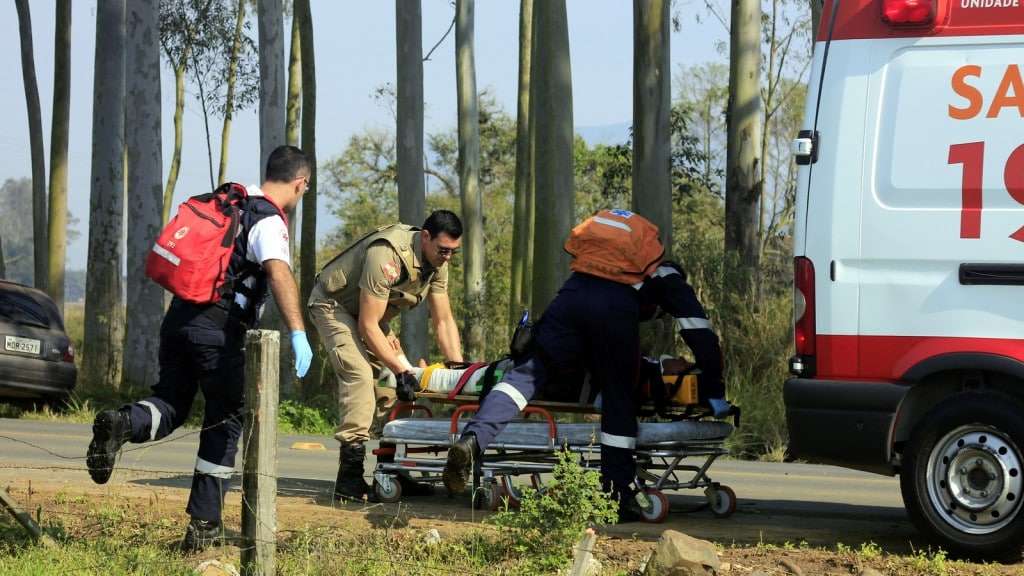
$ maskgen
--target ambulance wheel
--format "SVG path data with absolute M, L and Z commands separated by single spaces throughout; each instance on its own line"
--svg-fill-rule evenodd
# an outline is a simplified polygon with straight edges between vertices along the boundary
M 1010 397 L 994 394 L 970 393 L 947 399 L 927 414 L 913 430 L 903 453 L 900 483 L 904 502 L 911 519 L 918 528 L 951 553 L 963 556 L 1019 560 L 1024 539 L 1024 515 L 1021 511 L 1024 494 L 1024 429 L 1024 406 Z
M 709 507 L 713 515 L 718 518 L 726 518 L 732 515 L 736 511 L 737 500 L 735 492 L 731 487 L 724 485 L 713 485 L 706 490 L 705 494 L 708 500 Z
M 648 523 L 660 523 L 664 521 L 669 512 L 670 506 L 667 496 L 659 490 L 654 488 L 645 488 L 644 492 L 650 502 L 650 506 L 642 509 L 641 514 L 642 521 Z
M 397 476 L 390 475 L 385 478 L 383 483 L 377 479 L 374 479 L 374 492 L 381 502 L 388 503 L 395 503 L 400 501 L 402 496 L 402 488 Z

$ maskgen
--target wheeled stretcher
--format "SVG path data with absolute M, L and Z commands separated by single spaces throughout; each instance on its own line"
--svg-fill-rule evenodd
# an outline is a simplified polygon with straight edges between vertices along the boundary
M 523 419 L 512 421 L 492 443 L 474 469 L 473 500 L 475 507 L 494 510 L 507 501 L 512 508 L 520 504 L 522 479 L 537 489 L 544 490 L 543 475 L 551 472 L 558 461 L 558 451 L 565 450 L 578 454 L 583 467 L 597 469 L 600 465 L 600 422 L 558 423 L 552 414 L 564 412 L 597 413 L 593 406 L 549 401 L 534 401 L 523 410 Z M 636 485 L 640 489 L 644 521 L 662 522 L 670 510 L 665 491 L 702 489 L 712 513 L 720 518 L 730 516 L 736 508 L 736 496 L 733 490 L 712 480 L 707 471 L 717 458 L 728 452 L 722 445 L 738 424 L 738 411 L 732 424 L 716 420 L 702 420 L 687 407 L 673 421 L 640 422 L 636 450 L 637 473 Z M 394 454 L 393 461 L 378 462 L 374 475 L 374 490 L 383 502 L 396 502 L 402 498 L 399 476 L 426 483 L 440 484 L 448 448 L 456 442 L 467 420 L 460 417 L 474 413 L 479 407 L 479 395 L 461 392 L 470 379 L 464 378 L 463 386 L 437 391 L 428 389 L 417 394 L 418 399 L 428 399 L 435 403 L 458 404 L 450 418 L 434 418 L 431 409 L 419 403 L 400 403 L 395 407 L 383 429 L 376 455 Z M 451 381 L 451 374 L 442 374 Z

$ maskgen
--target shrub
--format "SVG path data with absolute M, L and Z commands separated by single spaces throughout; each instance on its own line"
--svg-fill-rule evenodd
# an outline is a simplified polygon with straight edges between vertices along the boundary
M 504 529 L 511 549 L 523 556 L 538 570 L 553 570 L 565 565 L 570 558 L 572 547 L 587 527 L 612 523 L 617 520 L 618 504 L 602 490 L 598 471 L 584 469 L 578 462 L 576 455 L 569 452 L 559 452 L 559 461 L 553 472 L 553 481 L 542 490 L 523 488 L 519 512 L 504 509 L 489 520 Z

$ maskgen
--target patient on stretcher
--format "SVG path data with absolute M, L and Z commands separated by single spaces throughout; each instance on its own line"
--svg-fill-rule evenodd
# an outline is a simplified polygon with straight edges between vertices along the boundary
M 693 364 L 684 359 L 663 356 L 660 360 L 643 356 L 640 378 L 641 382 L 637 388 L 638 402 L 642 415 L 649 415 L 697 417 L 707 415 L 706 410 L 701 409 L 698 392 L 698 376 L 700 372 Z M 438 395 L 446 395 L 451 400 L 471 401 L 466 397 L 481 397 L 513 367 L 513 360 L 507 358 L 491 363 L 475 363 L 450 367 L 440 363 L 411 369 L 420 384 L 418 393 L 434 398 Z M 568 402 L 595 412 L 600 412 L 600 393 L 592 396 L 588 377 L 584 376 L 581 382 L 572 388 L 578 390 L 575 398 L 562 397 L 557 399 L 538 397 L 534 400 Z M 396 377 L 385 368 L 378 379 L 378 387 L 396 388 Z

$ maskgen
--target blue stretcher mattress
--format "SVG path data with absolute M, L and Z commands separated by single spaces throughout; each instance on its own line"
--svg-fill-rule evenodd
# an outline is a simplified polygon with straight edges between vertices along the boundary
M 637 446 L 653 445 L 668 442 L 687 442 L 698 443 L 721 442 L 733 432 L 733 426 L 727 422 L 713 421 L 682 420 L 674 422 L 640 422 Z M 450 440 L 450 419 L 407 418 L 394 420 L 384 425 L 381 442 L 402 442 L 448 444 Z M 549 441 L 549 427 L 546 421 L 539 420 L 510 422 L 495 440 L 494 444 L 529 446 L 547 446 Z M 557 425 L 557 445 L 585 446 L 599 443 L 600 433 L 600 423 L 567 423 Z M 460 433 L 468 421 L 459 421 Z

